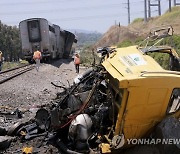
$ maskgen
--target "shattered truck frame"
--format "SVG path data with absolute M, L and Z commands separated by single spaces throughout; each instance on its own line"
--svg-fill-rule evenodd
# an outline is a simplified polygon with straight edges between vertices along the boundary
M 113 92 L 114 103 L 114 109 L 116 112 L 116 114 L 112 116 L 116 117 L 115 136 L 114 140 L 119 139 L 118 135 L 122 136 L 123 135 L 125 139 L 138 139 L 144 137 L 160 122 L 167 116 L 174 113 L 179 117 L 180 113 L 179 109 L 180 105 L 180 72 L 172 71 L 167 71 L 163 69 L 160 65 L 149 56 L 145 54 L 141 51 L 135 46 L 131 47 L 118 49 L 107 58 L 102 64 L 104 66 L 108 73 L 109 84 Z M 120 141 L 116 146 L 116 140 L 114 147 L 120 147 Z
M 168 46 L 155 46 L 166 37 L 173 35 L 173 30 L 171 26 L 166 28 L 156 29 L 151 32 L 144 47 L 140 46 L 134 46 L 123 48 L 118 48 L 106 50 L 101 65 L 86 71 L 83 75 L 76 78 L 75 90 L 68 93 L 68 99 L 66 109 L 70 110 L 71 117 L 75 116 L 70 122 L 69 133 L 68 135 L 74 146 L 75 150 L 88 150 L 96 152 L 107 153 L 128 147 L 127 143 L 127 139 L 137 139 L 145 137 L 150 134 L 157 124 L 161 122 L 165 118 L 169 116 L 180 117 L 180 66 L 180 60 L 178 55 L 174 49 Z M 169 70 L 164 69 L 148 54 L 153 52 L 168 53 L 170 57 L 169 62 Z M 148 46 L 149 38 L 156 42 L 154 45 Z M 81 101 L 78 108 L 78 100 L 79 98 Z M 62 119 L 58 122 L 61 126 Z M 60 128 L 69 125 L 67 123 Z M 73 106 L 77 107 L 75 110 Z
M 146 137 L 154 130 L 155 126 L 168 116 L 172 116 L 176 118 L 180 118 L 180 63 L 179 56 L 173 48 L 164 46 L 155 46 L 155 44 L 150 46 L 149 47 L 147 42 L 144 47 L 140 46 L 133 46 L 122 48 L 105 49 L 101 63 L 98 65 L 85 71 L 82 75 L 77 76 L 74 81 L 74 85 L 68 88 L 52 83 L 54 85 L 63 89 L 63 91 L 57 94 L 57 98 L 50 107 L 46 107 L 37 111 L 33 128 L 35 127 L 41 134 L 29 135 L 33 133 L 27 131 L 33 127 L 31 123 L 21 128 L 19 127 L 12 133 L 20 136 L 25 140 L 34 137 L 44 135 L 47 142 L 56 146 L 59 150 L 60 153 L 76 154 L 85 153 L 112 153 L 128 147 L 127 139 L 138 139 Z M 147 54 L 151 52 L 155 52 L 168 53 L 170 56 L 170 70 L 163 69 L 152 57 Z M 159 41 L 158 40 L 170 35 L 171 27 L 166 28 L 168 29 L 163 28 L 162 30 L 154 30 L 147 40 L 151 39 Z M 163 35 L 159 33 L 163 31 Z

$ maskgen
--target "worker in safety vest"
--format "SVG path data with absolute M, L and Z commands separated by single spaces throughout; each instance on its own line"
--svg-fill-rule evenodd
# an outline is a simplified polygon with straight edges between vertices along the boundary
M 0 50 L 0 72 L 2 68 L 3 57 L 2 56 L 2 52 Z
M 74 66 L 75 64 L 76 73 L 79 73 L 79 69 L 80 61 L 80 57 L 78 53 L 76 53 L 74 59 Z
M 33 59 L 35 60 L 36 64 L 36 70 L 39 71 L 40 63 L 41 57 L 42 59 L 41 52 L 38 50 L 36 50 L 33 55 Z

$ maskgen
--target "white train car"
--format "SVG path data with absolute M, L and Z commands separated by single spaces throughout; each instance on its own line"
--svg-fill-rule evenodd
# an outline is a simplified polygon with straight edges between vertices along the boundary
M 56 39 L 57 53 L 57 58 L 62 58 L 63 56 L 65 44 L 65 36 L 64 32 L 60 27 L 60 26 L 54 24 L 55 32 Z
M 65 31 L 62 29 L 60 29 L 60 41 L 61 47 L 63 51 L 63 52 L 60 58 L 63 58 L 63 55 L 65 51 Z
M 28 19 L 21 21 L 19 25 L 20 33 L 22 48 L 22 50 L 24 58 L 25 59 L 30 62 L 32 62 L 32 56 L 34 52 L 38 47 L 41 52 L 42 52 L 42 57 L 44 60 L 47 59 L 51 58 L 53 59 L 57 57 L 57 48 L 59 47 L 57 44 L 56 38 L 54 25 L 52 24 L 47 20 L 43 18 L 30 18 L 32 19 Z
M 69 58 L 70 55 L 72 51 L 70 50 L 72 50 L 72 46 L 75 40 L 75 35 L 74 34 L 70 32 L 65 30 L 65 50 L 63 56 L 65 58 Z

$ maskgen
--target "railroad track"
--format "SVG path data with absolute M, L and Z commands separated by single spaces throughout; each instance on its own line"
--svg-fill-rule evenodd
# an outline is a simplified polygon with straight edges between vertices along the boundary
M 35 65 L 26 65 L 18 67 L 11 69 L 10 69 L 0 72 L 0 84 L 1 84 L 7 81 L 20 75 L 31 70 L 35 68 Z

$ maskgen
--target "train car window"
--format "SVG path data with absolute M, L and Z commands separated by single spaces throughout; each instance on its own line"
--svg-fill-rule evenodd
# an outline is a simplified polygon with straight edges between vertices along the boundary
M 37 27 L 37 22 L 36 21 L 32 21 L 31 24 L 31 28 L 37 28 L 38 26 Z
M 167 113 L 170 114 L 175 112 L 179 110 L 180 108 L 180 88 L 177 88 L 173 90 L 169 103 L 168 110 L 167 108 Z
M 34 20 L 32 21 L 28 21 L 27 23 L 28 27 L 29 39 L 30 42 L 40 42 L 41 40 L 40 25 L 39 21 L 38 20 Z
M 55 29 L 51 26 L 49 24 L 49 31 L 53 32 L 54 33 L 55 33 Z

